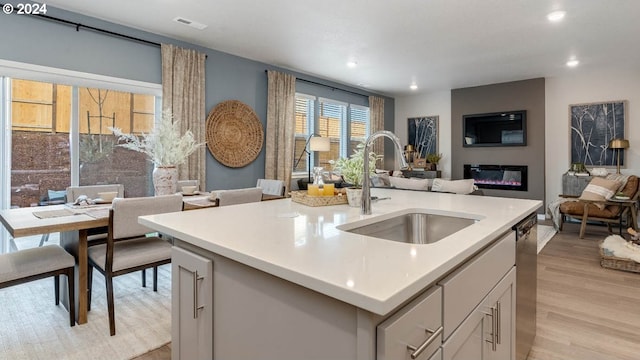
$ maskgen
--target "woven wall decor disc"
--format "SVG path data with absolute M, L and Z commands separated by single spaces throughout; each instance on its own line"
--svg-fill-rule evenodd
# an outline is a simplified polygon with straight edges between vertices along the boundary
M 206 123 L 206 138 L 208 148 L 216 160 L 226 166 L 235 168 L 245 166 L 255 160 L 260 152 L 263 144 L 263 127 L 258 117 L 251 107 L 237 100 L 229 100 L 220 103 L 214 107 L 209 114 Z

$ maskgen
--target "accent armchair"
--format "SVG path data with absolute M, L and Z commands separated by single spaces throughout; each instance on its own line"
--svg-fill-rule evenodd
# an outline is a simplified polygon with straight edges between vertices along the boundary
M 579 237 L 584 238 L 587 222 L 592 221 L 605 222 L 607 225 L 609 233 L 612 233 L 612 224 L 618 224 L 622 230 L 623 222 L 637 230 L 637 211 L 636 207 L 639 194 L 639 180 L 637 176 L 629 176 L 625 185 L 620 192 L 629 200 L 617 201 L 614 199 L 591 200 L 572 196 L 562 196 L 570 200 L 562 203 L 559 208 L 560 214 L 559 230 L 562 231 L 564 221 L 568 218 L 574 218 L 581 221 Z

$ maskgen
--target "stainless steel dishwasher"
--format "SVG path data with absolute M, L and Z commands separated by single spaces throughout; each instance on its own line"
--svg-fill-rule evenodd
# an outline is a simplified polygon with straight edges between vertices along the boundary
M 526 360 L 536 335 L 537 279 L 537 213 L 532 213 L 513 228 L 516 232 L 516 360 Z

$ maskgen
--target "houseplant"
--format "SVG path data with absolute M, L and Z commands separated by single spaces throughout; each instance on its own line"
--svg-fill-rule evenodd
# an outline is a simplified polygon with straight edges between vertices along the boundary
M 442 154 L 440 153 L 430 153 L 426 155 L 426 159 L 428 163 L 433 164 L 430 170 L 437 170 L 437 165 L 441 158 L 442 158 Z
M 334 171 L 342 176 L 345 182 L 351 186 L 347 188 L 347 193 L 348 201 L 350 206 L 360 206 L 364 171 L 364 150 L 365 144 L 363 140 L 356 147 L 353 154 L 348 158 L 340 158 L 337 160 L 330 160 L 329 162 L 332 166 Z M 374 173 L 376 162 L 381 157 L 370 151 L 368 160 L 369 162 L 370 175 Z
M 179 126 L 179 121 L 174 121 L 173 114 L 169 111 L 164 111 L 160 120 L 148 134 L 143 134 L 139 137 L 133 134 L 126 134 L 122 132 L 120 128 L 112 127 L 109 128 L 121 143 L 117 145 L 128 149 L 144 153 L 148 156 L 150 161 L 154 163 L 153 179 L 155 194 L 160 195 L 172 194 L 176 192 L 178 176 L 176 166 L 185 163 L 189 155 L 198 149 L 202 144 L 196 142 L 192 133 L 189 129 L 182 135 L 180 135 Z

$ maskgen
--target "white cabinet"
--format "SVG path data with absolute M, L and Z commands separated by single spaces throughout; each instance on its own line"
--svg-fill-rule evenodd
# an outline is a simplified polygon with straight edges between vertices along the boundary
M 471 313 L 456 330 L 445 342 L 442 347 L 443 353 L 443 360 L 464 360 L 468 359 L 487 360 L 509 360 L 514 358 L 515 354 L 515 270 L 514 267 L 496 286 L 487 296 Z
M 174 246 L 172 252 L 172 359 L 213 359 L 213 344 L 212 340 L 213 322 L 213 261 L 206 258 Z
M 442 289 L 436 286 L 400 310 L 377 327 L 377 360 L 386 360 L 417 359 L 424 360 L 431 359 L 431 355 L 437 351 L 442 342 Z
M 446 340 L 470 313 L 487 295 L 496 285 L 515 265 L 515 233 L 511 231 L 439 282 L 443 287 L 443 295 L 444 319 L 443 323 L 444 331 L 443 335 Z
M 512 359 L 514 354 L 515 288 L 515 237 L 509 232 L 481 251 L 435 284 L 421 291 L 405 305 L 384 316 L 372 313 L 176 239 L 172 256 L 172 359 L 243 359 L 286 360 L 290 359 L 427 360 Z

